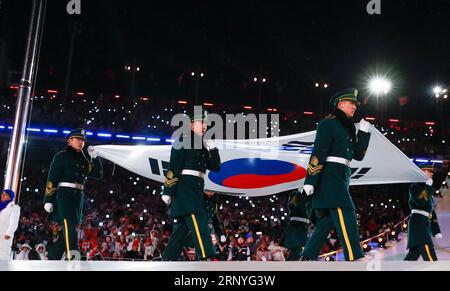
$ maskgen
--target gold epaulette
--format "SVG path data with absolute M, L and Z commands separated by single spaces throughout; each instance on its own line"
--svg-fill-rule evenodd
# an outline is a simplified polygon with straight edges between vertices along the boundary
M 332 119 L 336 118 L 336 116 L 332 114 L 330 114 L 326 116 L 325 119 Z
M 53 183 L 50 181 L 48 181 L 47 184 L 45 192 L 45 196 L 51 196 L 57 191 L 57 187 L 53 187 Z
M 314 167 L 310 165 L 308 165 L 308 174 L 313 176 L 321 172 L 323 168 L 323 165 L 319 165 L 315 167 Z
M 164 184 L 164 186 L 170 188 L 176 184 L 177 184 L 178 180 L 180 179 L 178 178 L 173 177 L 173 172 L 169 170 L 167 173 Z
M 421 191 L 421 192 L 418 197 L 420 199 L 425 199 L 423 200 L 428 201 L 429 195 L 427 191 L 428 190 L 425 190 Z
M 315 155 L 311 156 L 308 166 L 308 170 L 307 170 L 309 175 L 315 175 L 321 172 L 323 168 L 323 165 L 318 165 L 319 162 L 317 156 L 313 156 Z

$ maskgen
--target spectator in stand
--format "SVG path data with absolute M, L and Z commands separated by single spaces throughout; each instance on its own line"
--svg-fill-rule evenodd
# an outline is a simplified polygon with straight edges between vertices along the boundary
M 142 257 L 140 257 L 138 249 L 140 247 L 136 244 L 133 244 L 132 246 L 132 250 L 127 252 L 125 256 L 126 259 L 137 260 L 142 259 Z
M 268 250 L 266 240 L 262 240 L 262 241 L 258 248 L 257 249 L 255 259 L 257 261 L 272 261 L 272 255 L 270 251 Z
M 249 247 L 247 246 L 245 238 L 242 235 L 238 237 L 237 244 L 237 249 L 235 254 L 233 258 L 233 260 L 238 261 L 244 261 L 251 260 L 251 256 Z
M 279 245 L 279 243 L 278 239 L 276 239 L 272 241 L 269 246 L 268 249 L 271 253 L 272 257 L 274 261 L 285 261 L 285 257 L 284 254 L 286 250 L 285 248 Z
M 87 260 L 93 260 L 95 261 L 104 260 L 103 256 L 98 247 L 97 243 L 94 243 L 91 250 L 88 255 Z
M 41 243 L 36 246 L 36 250 L 40 257 L 40 260 L 48 260 L 47 255 L 46 248 L 44 244 Z
M 15 193 L 11 190 L 3 190 L 1 195 L 0 208 L 0 261 L 10 259 L 11 249 L 14 234 L 18 226 L 20 215 L 20 207 L 15 204 L 14 199 Z
M 29 260 L 29 254 L 32 248 L 31 249 L 30 245 L 25 243 L 19 248 L 20 252 L 16 257 L 16 260 Z

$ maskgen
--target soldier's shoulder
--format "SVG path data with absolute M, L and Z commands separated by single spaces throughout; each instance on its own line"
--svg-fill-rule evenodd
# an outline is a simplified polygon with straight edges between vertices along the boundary
M 323 119 L 326 120 L 331 120 L 336 119 L 336 116 L 333 114 L 329 114 Z
M 56 158 L 57 157 L 63 157 L 68 153 L 66 149 L 65 149 L 63 150 L 62 150 L 56 153 L 54 157 Z
M 328 126 L 336 123 L 337 122 L 338 122 L 335 115 L 331 114 L 330 114 L 324 118 L 320 121 L 318 125 L 322 127 L 324 126 Z

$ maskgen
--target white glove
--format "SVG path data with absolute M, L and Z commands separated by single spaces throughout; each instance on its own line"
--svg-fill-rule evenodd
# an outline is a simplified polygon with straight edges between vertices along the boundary
M 221 235 L 220 237 L 220 241 L 223 243 L 227 242 L 226 241 L 226 236 L 225 235 Z
M 53 204 L 51 203 L 45 203 L 44 208 L 47 213 L 52 213 L 54 209 Z
M 171 196 L 167 195 L 162 195 L 162 199 L 164 202 L 165 203 L 168 205 L 170 205 L 171 201 Z
M 425 184 L 431 186 L 433 185 L 433 180 L 434 179 L 430 178 L 426 180 Z
M 434 237 L 437 239 L 442 239 L 443 237 L 444 236 L 440 233 L 436 234 Z
M 314 192 L 314 186 L 310 185 L 304 185 L 302 191 L 304 191 L 306 194 L 307 195 L 309 196 L 313 194 Z
M 88 154 L 89 154 L 91 158 L 97 158 L 97 153 L 94 147 L 93 146 L 89 146 L 88 149 Z
M 216 147 L 215 142 L 214 144 L 213 140 L 209 139 L 205 141 L 204 140 L 204 144 L 208 151 L 212 149 L 215 149 Z
M 363 120 L 362 118 L 359 124 L 359 130 L 363 131 L 364 132 L 369 133 L 370 127 L 371 126 L 370 122 L 366 121 L 363 117 Z

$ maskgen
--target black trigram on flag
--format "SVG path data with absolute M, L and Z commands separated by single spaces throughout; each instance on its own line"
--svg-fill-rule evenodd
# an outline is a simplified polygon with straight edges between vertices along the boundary
M 368 173 L 371 168 L 360 168 L 362 169 L 358 171 L 358 168 L 351 168 L 351 179 L 358 179 L 362 177 L 366 174 Z
M 150 168 L 153 175 L 157 175 L 160 176 L 161 174 L 159 166 L 159 162 L 158 160 L 153 158 L 149 158 Z M 161 161 L 162 168 L 163 172 L 163 176 L 166 176 L 167 170 L 168 170 L 169 162 L 163 161 Z
M 311 153 L 313 148 L 314 142 L 313 142 L 291 141 L 289 143 L 283 144 L 281 149 L 287 151 L 296 151 L 296 152 L 309 154 Z

